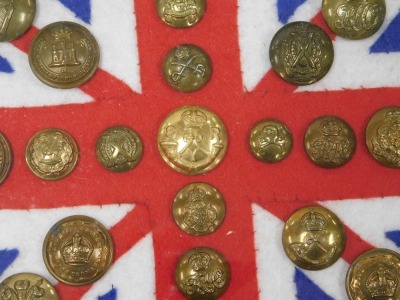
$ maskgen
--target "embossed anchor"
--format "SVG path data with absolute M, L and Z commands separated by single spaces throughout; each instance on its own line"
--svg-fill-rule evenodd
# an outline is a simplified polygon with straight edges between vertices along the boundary
M 205 75 L 206 69 L 204 65 L 202 64 L 193 65 L 192 62 L 196 57 L 199 57 L 199 55 L 193 55 L 186 63 L 174 62 L 171 63 L 171 65 L 175 65 L 180 66 L 182 67 L 179 72 L 174 72 L 171 76 L 171 77 L 175 84 L 179 84 L 181 79 L 181 78 L 185 77 L 187 72 L 191 70 L 193 74 L 198 74 L 202 77 L 206 76 Z

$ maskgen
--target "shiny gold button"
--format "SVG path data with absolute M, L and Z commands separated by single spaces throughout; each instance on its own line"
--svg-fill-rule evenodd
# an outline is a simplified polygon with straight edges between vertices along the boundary
M 161 125 L 158 134 L 158 146 L 160 154 L 166 163 L 175 170 L 185 174 L 193 175 L 200 174 L 210 171 L 221 162 L 225 154 L 228 144 L 228 139 L 226 130 L 224 125 L 220 119 L 214 112 L 199 106 L 185 106 L 175 110 L 168 115 Z
M 292 148 L 292 135 L 289 129 L 280 121 L 272 119 L 266 119 L 255 124 L 251 130 L 250 137 L 250 147 L 253 155 L 258 159 L 264 162 L 273 163 L 281 161 L 288 156 Z
M 4 182 L 8 175 L 11 167 L 12 159 L 12 155 L 10 147 L 8 142 L 4 135 L 3 136 L 0 132 L 0 184 Z
M 359 39 L 364 39 L 374 34 L 380 28 L 384 21 L 386 10 L 385 0 L 323 0 L 322 7 L 323 16 L 330 29 L 338 35 L 345 38 L 358 40 Z
M 321 28 L 313 24 L 306 22 L 293 22 L 284 26 L 276 33 L 271 42 L 269 53 L 270 60 L 273 68 L 280 77 L 290 83 L 296 85 L 308 85 L 316 82 L 323 78 L 328 72 L 333 62 L 334 56 L 333 46 L 330 38 Z
M 343 252 L 345 247 L 345 233 L 343 225 L 337 216 L 332 212 L 324 207 L 316 206 L 308 206 L 300 209 L 293 213 L 286 222 L 284 228 L 282 238 L 283 247 L 286 254 L 291 261 L 298 266 L 304 269 L 311 270 L 322 270 L 332 265 L 339 259 Z
M 351 265 L 347 273 L 346 282 L 346 288 L 348 296 L 350 300 L 381 300 L 395 300 L 400 299 L 400 290 L 399 286 L 400 280 L 400 255 L 393 251 L 386 249 L 378 248 L 366 252 L 359 256 Z
M 171 50 L 170 51 L 165 58 L 163 64 L 163 71 L 164 77 L 170 87 L 182 92 L 192 92 L 201 88 L 209 81 L 212 72 L 211 59 L 205 51 L 199 47 L 189 44 L 184 44 L 176 47 Z
M 98 280 L 106 273 L 110 266 L 113 258 L 114 249 L 112 240 L 110 235 L 106 228 L 100 223 L 94 219 L 86 216 L 70 216 L 59 221 L 50 229 L 45 238 L 43 246 L 43 258 L 48 271 L 58 280 L 68 285 L 79 286 L 90 284 Z
M 156 0 L 156 6 L 158 14 L 163 21 L 167 24 L 174 27 L 181 28 L 188 27 L 192 26 L 200 21 L 204 14 L 206 7 L 206 0 Z
M 375 113 L 369 122 L 366 131 L 366 144 L 371 155 L 380 163 L 385 166 L 395 168 L 400 168 L 400 107 L 396 106 L 391 107 L 385 107 Z
M 215 250 L 205 247 L 198 247 L 190 250 L 183 255 L 176 267 L 175 272 L 175 281 L 180 291 L 185 295 L 187 299 L 216 299 L 226 291 L 230 282 L 230 267 L 224 256 Z
M 98 65 L 100 52 L 97 42 L 91 33 L 84 27 L 78 24 L 71 22 L 57 22 L 46 26 L 36 35 L 31 44 L 29 52 L 29 61 L 31 69 L 38 79 L 44 83 L 52 87 L 65 89 L 79 86 L 88 81 L 96 71 Z
M 183 230 L 191 235 L 200 236 L 208 235 L 220 227 L 225 217 L 225 202 L 222 196 L 217 189 L 206 183 L 191 183 L 180 190 L 176 196 L 173 203 L 173 214 L 176 224 Z
M 326 168 L 336 168 L 341 166 L 348 162 L 352 157 L 355 151 L 356 145 L 356 139 L 353 129 L 343 120 L 334 116 L 324 116 L 318 118 L 312 122 L 305 133 L 304 142 L 305 149 L 310 159 L 319 166 Z

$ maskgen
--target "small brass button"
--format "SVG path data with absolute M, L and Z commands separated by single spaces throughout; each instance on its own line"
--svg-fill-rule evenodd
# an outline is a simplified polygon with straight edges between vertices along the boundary
M 395 168 L 400 168 L 400 107 L 396 106 L 391 107 L 385 107 L 375 113 L 369 122 L 366 131 L 366 144 L 371 155 L 380 163 L 385 166 Z
M 338 35 L 345 38 L 357 40 L 366 38 L 372 35 L 379 30 L 383 23 L 385 18 L 386 10 L 385 0 L 323 0 L 322 7 L 323 16 L 330 29 Z
M 59 221 L 50 229 L 45 238 L 43 245 L 43 258 L 48 271 L 58 280 L 66 284 L 76 286 L 86 285 L 95 282 L 105 274 L 112 262 L 114 250 L 113 243 L 110 235 L 106 228 L 100 223 L 94 219 L 86 216 L 70 216 Z
M 12 159 L 12 155 L 10 147 L 8 142 L 4 135 L 3 136 L 0 132 L 0 184 L 4 182 L 8 175 L 11 167 Z
M 351 265 L 347 273 L 346 280 L 346 286 L 347 294 L 350 300 L 360 300 L 377 299 L 393 300 L 400 299 L 400 255 L 393 251 L 386 249 L 378 248 L 366 252 L 360 255 Z
M 187 299 L 216 299 L 226 291 L 230 282 L 230 267 L 224 256 L 215 250 L 205 247 L 198 247 L 190 250 L 183 255 L 176 267 L 175 272 L 175 281 L 180 291 L 185 295 Z
M 30 66 L 33 72 L 39 80 L 52 87 L 65 89 L 79 86 L 88 81 L 96 71 L 99 60 L 99 47 L 93 35 L 84 27 L 78 24 L 71 22 L 57 22 L 46 26 L 36 35 L 31 44 L 29 52 L 29 60 Z
M 225 216 L 225 202 L 219 191 L 210 185 L 205 183 L 191 183 L 180 190 L 174 199 L 173 208 L 173 214 L 176 224 L 183 230 L 191 235 L 200 236 L 208 235 L 221 226 Z
M 163 64 L 163 71 L 164 77 L 170 87 L 182 92 L 193 92 L 203 87 L 210 79 L 212 71 L 211 60 L 207 53 L 202 49 L 194 45 L 188 44 L 184 44 L 176 47 L 171 50 L 170 51 L 165 58 Z
M 266 119 L 255 124 L 251 130 L 250 137 L 250 147 L 253 155 L 258 159 L 264 162 L 273 163 L 281 161 L 288 156 L 292 148 L 292 135 L 289 129 L 280 121 L 272 119 Z
M 158 146 L 160 154 L 166 163 L 175 170 L 185 174 L 193 175 L 205 173 L 216 167 L 222 160 L 225 154 L 228 143 L 227 133 L 224 124 L 214 112 L 199 106 L 185 106 L 175 110 L 168 115 L 161 125 L 158 134 Z
M 156 0 L 156 6 L 158 14 L 163 21 L 167 24 L 174 27 L 181 28 L 188 27 L 192 26 L 200 21 L 204 14 L 206 7 L 206 0 Z
M 330 38 L 321 28 L 313 24 L 306 22 L 293 22 L 284 26 L 276 33 L 271 42 L 269 53 L 270 60 L 273 68 L 280 77 L 290 83 L 296 85 L 308 85 L 316 82 L 323 78 L 328 72 L 333 62 L 334 56 L 333 46 Z
M 339 259 L 345 248 L 345 233 L 343 225 L 337 216 L 332 212 L 324 207 L 316 206 L 310 206 L 301 208 L 292 214 L 286 222 L 284 228 L 282 238 L 283 247 L 286 254 L 291 261 L 298 266 L 304 269 L 311 270 L 322 270 L 332 265 Z
M 305 133 L 304 142 L 305 149 L 310 159 L 319 166 L 326 168 L 336 168 L 341 166 L 348 162 L 352 157 L 355 151 L 356 145 L 356 139 L 353 129 L 343 120 L 334 116 L 324 116 L 318 118 L 312 122 Z

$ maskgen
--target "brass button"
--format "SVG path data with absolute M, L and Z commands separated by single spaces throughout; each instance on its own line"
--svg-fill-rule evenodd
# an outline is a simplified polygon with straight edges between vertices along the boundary
M 323 16 L 330 29 L 338 35 L 345 38 L 358 40 L 359 39 L 364 39 L 372 35 L 379 30 L 383 23 L 385 18 L 386 10 L 385 0 L 323 0 L 322 7 Z
M 30 139 L 26 149 L 26 161 L 29 168 L 37 177 L 48 180 L 57 180 L 65 177 L 75 168 L 78 158 L 78 149 L 76 143 L 70 134 L 60 129 L 49 128 L 38 132 Z
M 371 155 L 380 163 L 385 166 L 395 168 L 400 168 L 400 107 L 396 106 L 391 107 L 385 107 L 375 113 L 369 122 L 366 131 L 366 144 Z
M 65 89 L 79 86 L 88 81 L 96 71 L 99 60 L 99 47 L 93 35 L 84 27 L 78 24 L 70 22 L 57 22 L 46 26 L 36 35 L 31 44 L 29 52 L 29 61 L 31 69 L 38 79 L 44 83 L 52 87 Z
M 217 115 L 213 112 L 200 106 L 185 106 L 175 110 L 168 115 L 161 125 L 158 134 L 158 146 L 160 154 L 166 163 L 175 170 L 185 174 L 193 175 L 205 173 L 211 170 L 220 163 L 224 156 L 227 149 L 228 139 L 226 130 L 224 125 Z
M 0 132 L 0 184 L 4 182 L 8 175 L 11 167 L 12 159 L 12 155 L 10 147 L 8 142 L 4 135 L 3 136 Z
M 326 168 L 336 168 L 341 166 L 348 162 L 352 157 L 355 151 L 356 145 L 356 139 L 353 129 L 343 120 L 334 116 L 324 116 L 318 118 L 312 122 L 305 133 L 304 142 L 305 149 L 310 159 L 319 166 Z
M 66 284 L 76 286 L 86 285 L 95 282 L 105 274 L 112 262 L 114 250 L 113 243 L 110 235 L 106 228 L 100 223 L 94 219 L 86 216 L 70 216 L 59 221 L 50 229 L 45 238 L 43 245 L 43 258 L 48 271 L 58 280 Z
M 5 41 L 10 41 L 15 39 L 21 36 L 28 30 L 32 23 L 35 16 L 36 10 L 36 0 L 6 0 L 0 2 L 0 42 Z
M 253 155 L 258 159 L 264 162 L 273 163 L 281 161 L 288 156 L 292 148 L 292 134 L 285 124 L 277 120 L 271 119 L 266 119 L 255 124 L 251 130 L 250 137 L 250 147 Z
M 212 72 L 211 59 L 205 51 L 199 47 L 189 44 L 184 44 L 176 47 L 171 50 L 170 51 L 165 58 L 163 64 L 163 71 L 164 77 L 170 87 L 182 92 L 192 92 L 201 88 L 209 81 Z
M 30 273 L 19 273 L 11 276 L 7 278 L 2 282 L 0 284 L 0 291 L 1 299 L 20 300 L 40 299 L 49 300 L 58 300 L 59 298 L 55 289 L 50 282 L 43 277 L 36 274 Z
M 157 0 L 156 5 L 157 10 L 158 14 L 163 21 L 167 24 L 174 27 L 181 28 L 188 27 L 192 26 L 200 21 L 204 14 L 206 7 L 206 0 Z
M 321 28 L 313 24 L 306 22 L 293 22 L 284 26 L 276 33 L 271 42 L 269 53 L 270 60 L 273 68 L 279 76 L 288 82 L 295 85 L 308 85 L 316 82 L 323 78 L 328 72 L 333 62 L 334 56 L 333 46 L 330 38 Z
M 205 247 L 198 247 L 190 250 L 183 255 L 176 267 L 175 272 L 175 281 L 180 291 L 189 299 L 216 299 L 226 291 L 230 282 L 230 267 L 224 256 L 215 250 Z
M 97 141 L 96 146 L 96 152 L 97 158 L 101 165 L 110 171 L 117 172 L 121 172 L 128 171 L 135 167 L 139 162 L 142 156 L 143 148 L 141 139 L 135 131 L 125 126 L 114 126 L 103 131 Z
M 346 280 L 346 286 L 347 294 L 350 300 L 379 299 L 393 300 L 400 299 L 400 290 L 399 286 L 400 280 L 400 255 L 393 251 L 386 249 L 378 248 L 366 252 L 359 256 L 351 265 L 347 273 Z
M 301 208 L 292 214 L 286 222 L 284 228 L 282 238 L 283 247 L 286 254 L 291 261 L 298 266 L 304 269 L 311 270 L 322 270 L 332 265 L 339 259 L 345 248 L 345 233 L 344 228 L 340 220 L 334 213 L 327 209 L 319 206 L 310 206 Z
M 225 202 L 222 196 L 217 189 L 206 183 L 191 183 L 180 190 L 176 196 L 173 203 L 173 214 L 176 224 L 183 230 L 191 235 L 200 236 L 208 235 L 220 227 L 225 217 Z

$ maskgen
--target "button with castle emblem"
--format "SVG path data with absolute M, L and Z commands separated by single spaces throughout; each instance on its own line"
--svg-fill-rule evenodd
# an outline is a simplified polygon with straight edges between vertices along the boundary
M 201 174 L 210 171 L 221 162 L 226 152 L 228 144 L 227 132 L 223 123 L 215 113 L 209 110 L 199 106 L 185 106 L 175 110 L 168 115 L 161 125 L 158 134 L 158 145 L 159 151 L 162 157 L 167 164 L 174 169 L 182 173 L 192 175 Z
M 328 72 L 333 62 L 334 54 L 333 46 L 330 38 L 321 28 L 313 24 L 306 22 L 293 22 L 284 26 L 276 33 L 271 42 L 269 53 L 270 60 L 273 68 L 279 76 L 288 82 L 295 85 L 308 85 L 316 82 L 323 78 Z
M 343 252 L 345 247 L 345 233 L 343 225 L 337 216 L 332 212 L 324 207 L 316 206 L 308 206 L 300 209 L 293 213 L 286 222 L 283 230 L 282 239 L 283 247 L 286 254 L 291 261 L 298 266 L 304 269 L 311 270 L 319 270 L 324 269 L 332 265 L 339 259 Z
M 31 69 L 38 79 L 44 83 L 52 87 L 65 89 L 79 86 L 88 81 L 96 71 L 99 60 L 99 47 L 93 35 L 84 27 L 78 24 L 71 22 L 57 22 L 46 26 L 36 35 L 31 44 L 29 52 L 29 61 Z
M 183 44 L 172 49 L 165 58 L 163 64 L 163 71 L 164 77 L 170 87 L 182 92 L 193 92 L 203 87 L 210 79 L 212 71 L 211 60 L 207 53 L 202 49 L 194 45 L 188 44 Z
M 341 166 L 348 162 L 352 157 L 355 151 L 356 145 L 356 139 L 353 129 L 343 120 L 334 116 L 324 116 L 318 118 L 312 122 L 305 133 L 304 142 L 305 149 L 310 159 L 319 166 L 326 168 L 336 168 Z
M 0 184 L 4 182 L 8 175 L 11 167 L 12 159 L 12 155 L 10 147 L 8 142 L 4 135 L 3 136 L 0 132 Z
M 94 282 L 101 278 L 107 271 L 112 262 L 114 250 L 113 243 L 110 235 L 106 228 L 100 223 L 94 219 L 86 216 L 70 216 L 59 221 L 50 229 L 45 238 L 43 245 L 43 258 L 48 271 L 58 280 L 66 284 L 76 286 L 86 285 Z
M 230 282 L 230 267 L 224 256 L 215 250 L 205 247 L 198 247 L 190 250 L 183 255 L 177 265 L 175 271 L 175 281 L 180 291 L 185 295 L 187 299 L 216 299 L 226 291 Z
M 156 6 L 158 14 L 163 21 L 167 24 L 174 27 L 181 28 L 188 27 L 192 26 L 200 21 L 204 14 L 206 7 L 206 0 L 156 0 Z
M 399 253 L 387 249 L 377 248 L 361 254 L 351 265 L 347 273 L 346 282 L 346 286 L 347 294 L 350 300 L 366 300 L 370 299 L 395 300 L 400 299 L 400 290 L 399 286 L 400 280 L 400 257 Z

